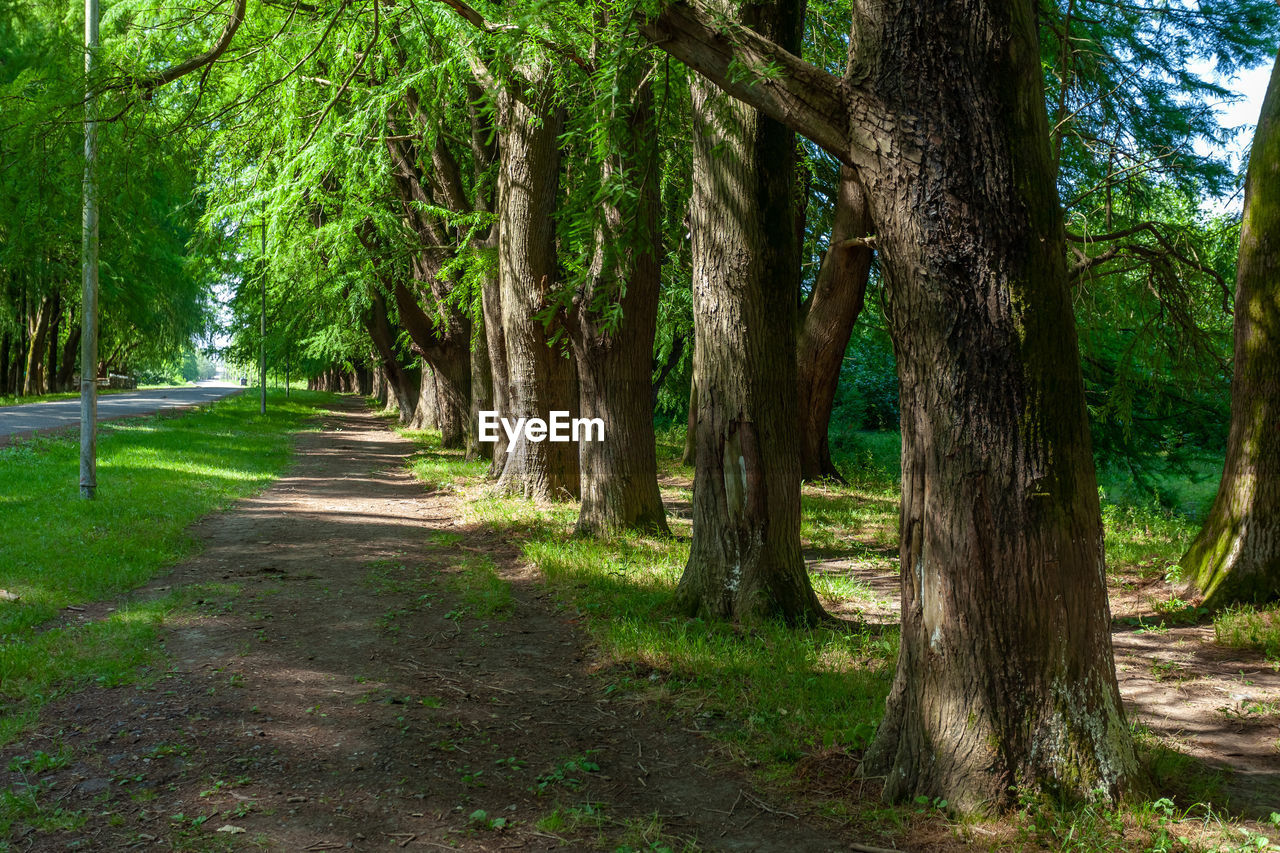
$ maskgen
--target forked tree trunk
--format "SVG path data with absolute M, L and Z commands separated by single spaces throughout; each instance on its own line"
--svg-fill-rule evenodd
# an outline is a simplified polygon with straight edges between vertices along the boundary
M 1203 595 L 1205 606 L 1216 609 L 1231 603 L 1261 601 L 1280 597 L 1280 56 L 1273 71 L 1250 153 L 1237 272 L 1234 323 L 1234 374 L 1232 382 L 1232 411 L 1225 464 L 1217 496 L 1204 526 L 1180 563 L 1192 591 Z
M 45 343 L 50 323 L 50 298 L 41 299 L 35 317 L 30 319 L 30 329 L 23 394 L 27 396 L 44 394 L 44 369 Z
M 618 158 L 603 165 L 605 183 L 623 173 L 638 182 L 636 208 L 627 215 L 615 205 L 605 205 L 595 236 L 595 255 L 589 281 L 575 301 L 570 329 L 579 375 L 581 416 L 603 422 L 603 436 L 578 444 L 582 483 L 577 532 L 584 535 L 601 535 L 622 529 L 668 530 L 657 481 L 656 442 L 653 425 L 651 364 L 659 299 L 661 236 L 658 231 L 659 171 L 651 87 L 646 84 L 621 101 L 631 106 L 625 138 L 614 140 Z M 621 323 L 612 329 L 605 325 L 611 304 L 620 307 Z
M 825 149 L 859 170 L 876 227 L 901 388 L 903 496 L 901 513 L 902 627 L 897 671 L 882 723 L 861 765 L 865 774 L 884 778 L 887 798 L 940 797 L 960 811 L 1012 807 L 1021 792 L 1046 790 L 1066 798 L 1116 800 L 1133 781 L 1138 768 L 1114 674 L 1098 499 L 1066 271 L 1064 229 L 1054 181 L 1033 3 L 1028 0 L 856 0 L 853 10 L 849 73 L 841 81 L 744 31 L 679 4 L 667 6 L 645 33 L 741 98 L 802 130 Z M 771 68 L 769 79 L 752 85 L 750 69 Z
M 698 389 L 692 543 L 688 562 L 677 591 L 678 605 L 687 612 L 750 623 L 778 616 L 792 624 L 817 622 L 824 614 L 809 581 L 800 548 L 800 478 L 797 438 L 796 349 L 798 258 L 792 224 L 796 140 L 791 130 L 728 97 L 702 77 L 691 82 L 694 114 L 693 196 L 691 202 L 694 335 L 693 375 Z M 716 8 L 792 49 L 798 48 L 804 4 L 784 0 L 770 5 L 723 3 Z
M 559 136 L 564 122 L 549 73 L 536 74 L 519 97 L 506 92 L 501 99 L 502 126 L 499 175 L 499 277 L 509 388 L 507 419 L 536 418 L 549 421 L 552 410 L 577 414 L 577 378 L 573 362 L 548 342 L 559 321 L 554 319 L 549 327 L 540 316 L 558 280 L 554 215 L 558 201 L 560 157 Z M 498 486 L 503 492 L 541 499 L 576 497 L 579 491 L 578 447 L 573 442 L 529 441 L 519 436 L 508 448 Z
M 868 247 L 846 245 L 850 239 L 870 234 L 871 226 L 865 195 L 853 169 L 843 166 L 841 171 L 829 245 L 811 295 L 805 306 L 797 346 L 801 477 L 806 480 L 841 477 L 830 456 L 829 427 L 841 369 L 854 325 L 862 309 L 873 253 Z

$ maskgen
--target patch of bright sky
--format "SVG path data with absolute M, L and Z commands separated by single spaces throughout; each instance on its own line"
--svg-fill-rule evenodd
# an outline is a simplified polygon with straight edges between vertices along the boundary
M 1194 142 L 1194 149 L 1201 155 L 1214 153 L 1225 154 L 1233 168 L 1242 173 L 1247 162 L 1247 155 L 1261 110 L 1272 67 L 1267 63 L 1248 70 L 1242 70 L 1232 77 L 1224 78 L 1212 74 L 1208 63 L 1191 71 L 1215 77 L 1222 86 L 1241 96 L 1238 100 L 1216 105 L 1222 127 L 1236 131 L 1229 143 L 1215 147 L 1202 140 Z M 1206 199 L 1204 209 L 1212 213 L 1240 213 L 1243 203 L 1243 194 L 1241 188 L 1229 196 L 1219 199 Z

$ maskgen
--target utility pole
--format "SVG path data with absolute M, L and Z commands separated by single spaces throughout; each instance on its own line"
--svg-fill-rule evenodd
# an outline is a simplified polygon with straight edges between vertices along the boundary
M 85 0 L 85 77 L 86 83 L 83 197 L 82 232 L 82 305 L 80 453 L 80 495 L 82 499 L 94 499 L 96 495 L 96 408 L 97 400 L 96 367 L 98 344 L 97 319 L 99 232 L 96 165 L 98 147 L 96 95 L 93 91 L 96 54 L 99 44 L 99 0 Z
M 260 339 L 260 414 L 266 414 L 266 364 L 265 349 L 266 327 L 266 275 L 267 271 L 266 248 L 266 208 L 264 203 L 262 227 L 262 241 L 260 286 L 261 292 Z

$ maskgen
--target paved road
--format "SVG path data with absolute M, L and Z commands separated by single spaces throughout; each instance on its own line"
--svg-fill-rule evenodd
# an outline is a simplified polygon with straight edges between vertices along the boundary
M 163 409 L 207 403 L 241 391 L 238 385 L 214 382 L 206 382 L 196 386 L 137 391 L 99 395 L 97 409 L 98 421 L 128 416 L 147 414 Z M 79 398 L 5 407 L 0 407 L 0 438 L 27 432 L 79 425 L 80 403 Z

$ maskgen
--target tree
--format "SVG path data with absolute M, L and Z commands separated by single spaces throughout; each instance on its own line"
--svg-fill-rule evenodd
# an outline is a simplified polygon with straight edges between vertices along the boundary
M 678 606 L 689 612 L 750 623 L 777 616 L 800 625 L 821 620 L 823 611 L 811 587 L 800 550 L 800 486 L 795 346 L 799 252 L 793 229 L 776 225 L 794 223 L 795 137 L 792 129 L 719 91 L 714 84 L 700 77 L 691 80 L 694 117 L 693 197 L 690 203 L 694 305 L 694 379 L 697 410 L 692 542 L 688 562 L 677 591 Z M 791 49 L 799 48 L 804 3 L 780 2 L 767 6 L 731 3 L 718 6 L 719 11 Z
M 1259 601 L 1280 597 L 1280 56 L 1273 70 L 1249 155 L 1234 304 L 1234 375 L 1231 387 L 1231 417 L 1225 464 L 1216 499 L 1201 531 L 1180 562 L 1191 590 L 1200 594 L 1206 607 L 1216 608 L 1235 602 Z
M 1064 232 L 1051 161 L 1033 3 L 962 0 L 921 4 L 892 0 L 854 6 L 849 68 L 843 80 L 814 67 L 750 30 L 683 4 L 669 5 L 642 25 L 646 35 L 726 91 L 796 129 L 859 173 L 875 224 L 901 385 L 903 488 L 901 515 L 902 634 L 897 672 L 882 723 L 863 763 L 868 774 L 885 776 L 885 797 L 939 796 L 963 810 L 1009 806 L 1018 788 L 1045 789 L 1068 797 L 1116 799 L 1133 781 L 1137 762 L 1119 698 L 1111 650 L 1099 506 L 1067 286 Z
M 867 241 L 859 239 L 869 236 L 872 228 L 864 192 L 853 170 L 844 165 L 840 172 L 828 246 L 812 290 L 804 304 L 797 348 L 800 431 L 800 465 L 802 479 L 840 478 L 831 457 L 828 434 L 842 364 L 854 326 L 863 306 L 873 253 Z

